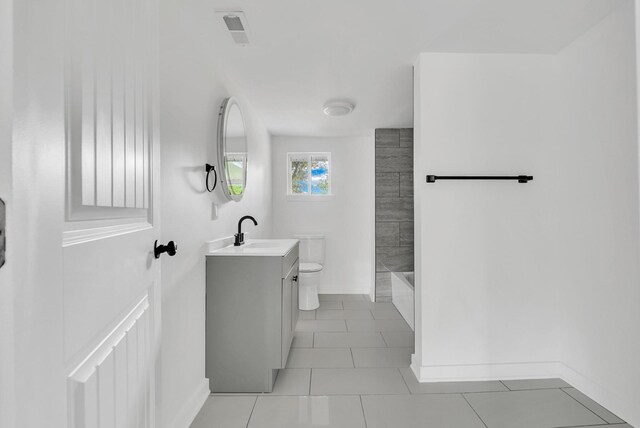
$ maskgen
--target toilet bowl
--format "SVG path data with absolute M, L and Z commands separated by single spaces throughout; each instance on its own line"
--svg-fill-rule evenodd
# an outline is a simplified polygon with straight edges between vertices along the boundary
M 299 310 L 314 310 L 319 307 L 318 288 L 322 274 L 322 265 L 315 263 L 300 263 L 299 284 Z
M 322 277 L 324 266 L 323 267 L 324 260 L 325 238 L 323 235 L 295 235 L 293 236 L 300 241 L 299 255 L 300 253 L 299 278 L 299 310 L 314 310 L 319 307 L 318 288 Z

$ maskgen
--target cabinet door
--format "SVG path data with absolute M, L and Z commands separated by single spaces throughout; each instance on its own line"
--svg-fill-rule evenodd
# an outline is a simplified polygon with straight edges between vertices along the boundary
M 281 320 L 282 342 L 281 344 L 282 348 L 281 357 L 282 355 L 281 368 L 285 367 L 287 360 L 289 351 L 292 343 L 293 337 L 292 323 L 293 319 L 292 307 L 291 303 L 293 290 L 293 284 L 296 284 L 293 280 L 294 274 L 293 268 L 282 282 L 282 315 Z
M 292 300 L 291 298 L 292 324 L 291 326 L 292 330 L 292 334 L 294 334 L 297 323 L 299 316 L 299 275 L 298 268 L 297 266 L 293 269 L 295 272 L 294 276 L 295 280 L 292 284 Z

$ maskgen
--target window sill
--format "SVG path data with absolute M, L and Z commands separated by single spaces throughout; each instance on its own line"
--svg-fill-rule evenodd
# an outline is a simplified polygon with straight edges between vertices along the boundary
M 285 195 L 286 201 L 303 202 L 319 202 L 328 201 L 333 199 L 334 195 Z

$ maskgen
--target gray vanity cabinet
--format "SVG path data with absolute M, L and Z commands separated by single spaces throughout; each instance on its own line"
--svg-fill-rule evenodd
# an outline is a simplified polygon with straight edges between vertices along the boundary
M 208 255 L 206 263 L 206 373 L 212 392 L 271 392 L 278 370 L 285 367 L 298 317 L 298 243 L 282 256 L 226 255 L 222 256 Z
M 290 348 L 292 344 L 295 327 L 298 320 L 298 267 L 294 266 L 283 281 L 282 290 L 282 333 L 281 368 L 285 368 Z

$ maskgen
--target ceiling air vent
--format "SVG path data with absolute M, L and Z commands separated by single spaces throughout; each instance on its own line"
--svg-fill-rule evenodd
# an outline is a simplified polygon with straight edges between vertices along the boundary
M 227 30 L 228 30 L 235 43 L 243 45 L 249 44 L 249 40 L 247 34 L 246 18 L 243 12 L 239 11 L 217 11 L 216 15 L 222 18 Z

